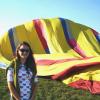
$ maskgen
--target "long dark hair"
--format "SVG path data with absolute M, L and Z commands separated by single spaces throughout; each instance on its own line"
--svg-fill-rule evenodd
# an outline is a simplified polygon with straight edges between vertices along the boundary
M 36 68 L 35 59 L 34 60 L 32 50 L 30 46 L 27 42 L 24 41 L 18 45 L 16 49 L 16 58 L 19 62 L 20 60 L 20 56 L 18 52 L 20 48 L 22 45 L 27 45 L 25 46 L 29 47 L 29 52 L 30 50 L 29 55 L 25 63 L 26 67 L 26 69 L 27 71 L 29 67 L 32 71 L 35 76 L 37 72 Z

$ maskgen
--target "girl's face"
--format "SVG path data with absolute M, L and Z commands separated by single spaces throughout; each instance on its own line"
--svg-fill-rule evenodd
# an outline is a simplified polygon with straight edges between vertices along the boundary
M 26 59 L 27 59 L 28 55 L 29 57 L 29 51 L 30 53 L 29 47 L 26 45 L 21 45 L 18 51 L 19 56 L 21 57 L 19 58 Z

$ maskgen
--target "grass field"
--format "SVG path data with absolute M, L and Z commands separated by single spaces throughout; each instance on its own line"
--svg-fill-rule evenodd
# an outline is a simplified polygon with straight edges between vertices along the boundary
M 48 79 L 39 78 L 39 82 L 38 86 L 35 100 L 100 100 L 100 95 L 94 95 L 87 91 L 83 90 L 75 89 L 68 86 L 60 82 Z M 0 100 L 9 100 L 9 93 L 7 87 L 6 79 L 5 75 L 5 71 L 4 70 L 0 70 Z

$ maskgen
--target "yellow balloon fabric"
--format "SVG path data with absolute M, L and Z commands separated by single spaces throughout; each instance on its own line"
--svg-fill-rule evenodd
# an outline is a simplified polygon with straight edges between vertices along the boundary
M 7 66 L 14 57 L 16 48 L 18 44 L 24 41 L 28 42 L 31 46 L 36 63 L 37 67 L 37 72 L 38 76 L 49 76 L 53 79 L 58 79 L 67 84 L 73 87 L 79 88 L 86 89 L 90 90 L 91 93 L 95 93 L 100 94 L 100 34 L 93 29 L 84 25 L 79 24 L 64 18 L 50 18 L 48 19 L 35 19 L 22 25 L 16 26 L 8 30 L 0 40 L 0 68 L 6 69 Z M 93 81 L 94 85 L 90 85 L 92 84 Z M 96 86 L 97 87 L 99 88 L 97 90 Z M 80 84 L 83 83 L 85 84 Z

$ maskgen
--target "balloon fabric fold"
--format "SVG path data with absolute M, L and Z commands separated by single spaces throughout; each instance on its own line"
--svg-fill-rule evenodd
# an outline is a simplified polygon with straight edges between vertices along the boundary
M 84 25 L 79 24 L 64 18 L 49 18 L 47 19 L 35 19 L 29 22 L 11 28 L 4 34 L 2 38 L 0 38 L 0 68 L 5 69 L 11 61 L 15 56 L 15 52 L 17 45 L 23 41 L 25 41 L 29 43 L 32 49 L 35 60 L 37 67 L 37 72 L 38 76 L 50 76 L 50 78 L 56 80 L 60 80 L 64 83 L 72 87 L 89 90 L 91 93 L 96 94 L 100 94 L 100 33 L 97 32 L 93 29 Z

